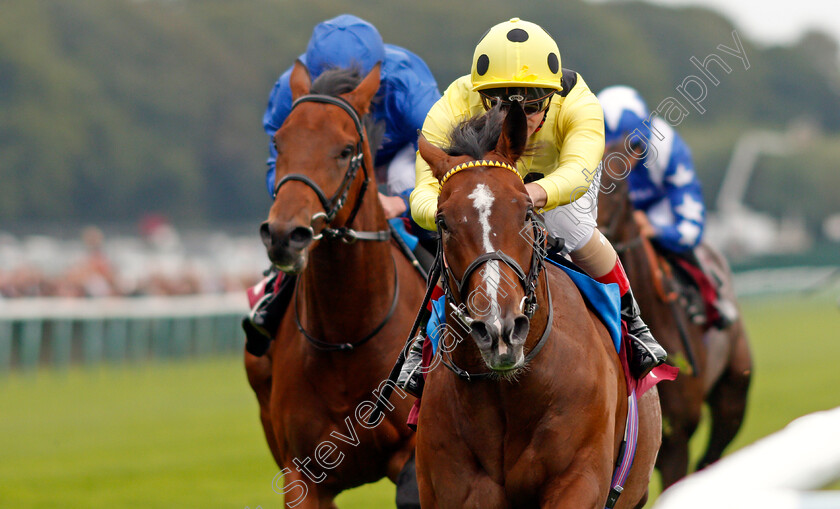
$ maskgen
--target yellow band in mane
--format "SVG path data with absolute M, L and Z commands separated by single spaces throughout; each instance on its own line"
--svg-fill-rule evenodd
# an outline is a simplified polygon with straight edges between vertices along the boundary
M 482 160 L 475 160 L 460 164 L 454 167 L 447 172 L 440 181 L 441 185 L 442 185 L 453 175 L 463 170 L 478 167 L 499 167 L 507 169 L 513 172 L 521 179 L 523 178 L 514 167 L 509 164 L 500 161 Z

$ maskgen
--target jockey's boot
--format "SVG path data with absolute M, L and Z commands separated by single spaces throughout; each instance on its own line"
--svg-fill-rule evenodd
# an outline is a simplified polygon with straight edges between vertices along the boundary
M 400 388 L 418 398 L 421 397 L 425 381 L 422 371 L 422 347 L 426 337 L 418 337 L 413 342 L 402 366 L 396 384 Z
M 289 299 L 296 278 L 273 270 L 265 281 L 263 296 L 256 301 L 251 310 L 242 320 L 242 327 L 246 335 L 246 350 L 253 355 L 258 356 L 264 355 L 275 336 Z M 278 278 L 280 278 L 280 282 L 275 291 L 275 286 Z
M 667 354 L 663 347 L 655 340 L 647 326 L 640 316 L 640 310 L 631 290 L 629 282 L 620 260 L 616 257 L 616 264 L 610 272 L 595 279 L 603 283 L 614 283 L 618 284 L 621 296 L 621 318 L 626 324 L 631 341 L 628 361 L 631 373 L 634 378 L 640 379 L 647 375 L 653 368 L 663 363 L 667 359 Z
M 647 375 L 653 368 L 663 363 L 667 359 L 667 354 L 663 347 L 655 340 L 647 326 L 640 316 L 640 311 L 630 288 L 621 297 L 621 318 L 626 323 L 631 341 L 631 352 L 629 365 L 631 373 L 636 379 L 640 379 Z

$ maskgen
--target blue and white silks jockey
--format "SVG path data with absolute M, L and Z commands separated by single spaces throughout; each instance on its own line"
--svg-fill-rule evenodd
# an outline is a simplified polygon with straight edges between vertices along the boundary
M 643 148 L 645 155 L 642 159 L 629 158 L 634 163 L 628 177 L 630 197 L 635 209 L 645 212 L 654 231 L 653 238 L 662 248 L 674 252 L 682 252 L 693 249 L 701 242 L 705 221 L 705 210 L 701 186 L 696 174 L 690 150 L 678 133 L 664 120 L 655 116 L 651 118 L 647 106 L 637 91 L 627 86 L 612 86 L 603 90 L 597 95 L 604 111 L 606 145 L 624 142 L 626 136 L 631 136 L 631 141 L 651 145 Z

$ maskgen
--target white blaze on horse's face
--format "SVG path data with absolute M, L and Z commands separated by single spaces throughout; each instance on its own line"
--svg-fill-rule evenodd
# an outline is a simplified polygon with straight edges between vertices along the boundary
M 499 289 L 502 279 L 500 263 L 498 260 L 489 260 L 479 272 L 482 278 L 482 291 L 489 304 L 489 309 L 475 316 L 476 320 L 471 324 L 471 333 L 476 340 L 485 363 L 492 369 L 506 371 L 520 367 L 524 361 L 523 344 L 510 337 L 504 337 L 508 332 L 502 316 L 502 307 L 499 301 L 500 293 L 503 297 L 507 294 Z M 482 247 L 485 253 L 492 253 L 496 251 L 492 241 L 497 235 L 492 229 L 490 222 L 492 207 L 496 199 L 490 188 L 485 183 L 479 183 L 467 197 L 473 201 L 473 206 L 478 214 L 478 223 L 481 230 Z
M 480 182 L 468 197 L 473 200 L 473 206 L 478 212 L 478 219 L 482 232 L 482 245 L 487 254 L 495 251 L 490 238 L 492 231 L 489 219 L 495 198 L 491 190 L 484 184 Z M 488 322 L 498 326 L 500 322 L 499 318 L 500 310 L 497 300 L 500 278 L 498 261 L 488 261 L 485 270 L 481 273 L 486 289 L 486 295 L 492 308 L 488 311 Z

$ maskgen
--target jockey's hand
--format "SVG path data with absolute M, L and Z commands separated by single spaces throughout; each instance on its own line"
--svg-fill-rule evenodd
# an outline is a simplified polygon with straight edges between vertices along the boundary
M 407 210 L 404 202 L 402 198 L 398 196 L 387 196 L 381 193 L 378 193 L 379 200 L 384 210 L 387 219 L 392 219 L 400 216 Z
M 640 229 L 640 234 L 645 237 L 651 238 L 656 236 L 657 232 L 655 228 L 650 222 L 645 212 L 640 210 L 636 210 L 638 211 L 634 211 L 634 219 Z
M 538 210 L 545 206 L 547 199 L 547 194 L 545 190 L 539 185 L 533 182 L 532 182 L 525 185 L 527 191 L 533 203 L 534 208 Z

